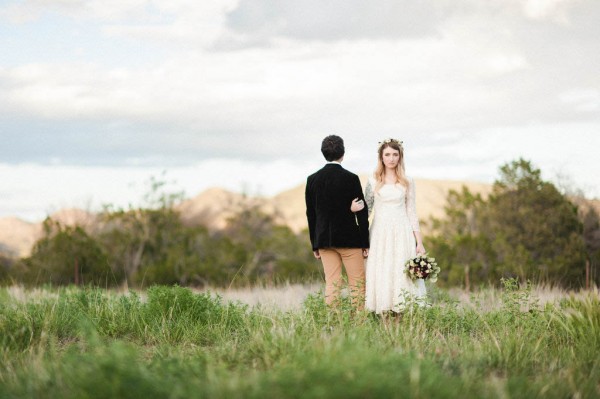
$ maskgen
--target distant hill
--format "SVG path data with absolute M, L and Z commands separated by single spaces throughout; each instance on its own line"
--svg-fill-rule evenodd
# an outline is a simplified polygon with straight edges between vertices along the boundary
M 40 237 L 42 233 L 42 222 L 36 223 L 27 222 L 15 217 L 0 218 L 0 251 L 14 257 L 21 257 L 29 255 L 33 245 Z M 79 225 L 87 227 L 92 225 L 95 221 L 95 215 L 80 209 L 72 208 L 68 208 L 59 211 L 50 215 L 51 218 L 66 225 Z
M 211 229 L 219 229 L 225 226 L 227 220 L 242 203 L 259 205 L 264 211 L 274 215 L 278 223 L 287 225 L 297 233 L 307 227 L 305 212 L 304 193 L 305 185 L 301 184 L 293 188 L 282 192 L 272 197 L 249 197 L 219 188 L 211 188 L 192 198 L 186 199 L 175 207 L 180 213 L 184 223 L 190 225 L 202 224 Z M 483 183 L 444 180 L 415 179 L 417 199 L 417 212 L 420 219 L 425 222 L 431 217 L 443 218 L 447 194 L 451 190 L 461 190 L 462 186 L 467 186 L 471 192 L 480 194 L 485 197 L 491 192 L 492 185 Z M 0 251 L 13 256 L 28 256 L 33 245 L 42 233 L 42 223 L 30 223 L 14 217 L 0 218 Z M 78 224 L 86 227 L 92 227 L 97 219 L 94 214 L 78 209 L 63 209 L 50 216 L 66 225 Z M 600 212 L 600 200 L 585 200 L 585 202 Z M 367 179 L 366 175 L 360 177 L 364 187 Z M 427 233 L 427 227 L 422 229 Z
M 211 229 L 220 229 L 225 226 L 227 218 L 232 215 L 232 211 L 234 207 L 245 199 L 243 195 L 215 187 L 206 190 L 194 197 L 184 201 L 175 207 L 181 214 L 182 221 L 189 225 L 204 225 Z
M 4 218 L 0 218 L 0 250 L 11 257 L 20 257 L 28 255 L 35 241 L 39 238 L 41 231 L 41 223 L 32 223 L 24 221 L 15 217 L 6 217 Z
M 417 198 L 417 212 L 420 219 L 424 221 L 433 216 L 439 218 L 444 217 L 444 207 L 449 189 L 460 190 L 463 185 L 467 186 L 472 193 L 479 193 L 486 197 L 491 191 L 492 186 L 488 184 L 472 182 L 443 180 L 415 179 L 416 192 Z M 304 195 L 305 185 L 303 184 L 292 189 L 282 192 L 271 199 L 274 207 L 280 210 L 283 221 L 295 231 L 299 231 L 307 227 L 306 222 Z M 361 176 L 361 180 L 364 189 L 367 180 L 367 176 Z
M 175 208 L 181 213 L 183 222 L 189 225 L 202 224 L 212 229 L 219 229 L 225 226 L 227 219 L 240 204 L 249 202 L 260 205 L 264 211 L 275 215 L 277 221 L 288 226 L 297 233 L 306 227 L 306 222 L 304 198 L 305 184 L 300 185 L 271 197 L 249 198 L 241 194 L 232 192 L 219 188 L 211 188 L 192 198 L 186 199 Z M 416 179 L 417 197 L 417 208 L 419 216 L 424 221 L 431 216 L 442 217 L 446 194 L 449 189 L 460 189 L 464 183 L 472 191 L 486 195 L 491 191 L 491 185 L 470 182 Z M 36 240 L 42 235 L 42 223 L 32 223 L 13 217 L 0 218 L 0 250 L 12 256 L 28 256 Z M 80 209 L 69 208 L 61 210 L 49 216 L 68 226 L 78 224 L 90 228 L 95 222 L 95 215 Z M 363 185 L 366 181 L 366 176 L 362 176 Z

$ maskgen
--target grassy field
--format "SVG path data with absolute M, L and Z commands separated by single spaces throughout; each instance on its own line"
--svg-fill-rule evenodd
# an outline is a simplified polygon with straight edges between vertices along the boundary
M 0 289 L 0 398 L 191 398 L 195 397 L 238 398 L 409 398 L 579 398 L 600 397 L 600 294 L 596 291 L 574 294 L 537 287 L 518 287 L 514 281 L 507 281 L 503 289 L 486 288 L 473 295 L 456 290 L 433 290 L 431 307 L 410 309 L 400 319 L 383 319 L 366 313 L 353 314 L 344 302 L 336 312 L 326 308 L 318 286 L 294 286 L 211 293 L 176 287 L 152 287 L 145 291 L 124 293 L 78 288 L 25 290 L 13 287 Z

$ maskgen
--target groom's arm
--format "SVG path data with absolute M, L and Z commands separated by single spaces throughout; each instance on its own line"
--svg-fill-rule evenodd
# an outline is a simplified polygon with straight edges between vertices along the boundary
M 316 216 L 316 212 L 314 204 L 314 193 L 312 187 L 312 182 L 310 178 L 307 180 L 305 192 L 305 199 L 307 220 L 309 229 L 309 235 L 313 252 L 319 250 L 315 246 L 315 242 L 314 238 L 315 234 Z

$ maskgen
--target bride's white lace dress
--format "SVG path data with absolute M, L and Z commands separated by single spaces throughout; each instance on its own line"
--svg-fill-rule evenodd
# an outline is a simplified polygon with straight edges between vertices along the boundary
M 407 260 L 416 255 L 416 240 L 412 231 L 420 231 L 419 222 L 416 211 L 415 194 L 415 185 L 413 179 L 409 179 L 409 186 L 407 191 L 402 185 L 385 184 L 375 194 L 376 182 L 374 178 L 370 178 L 365 188 L 365 199 L 370 212 L 374 213 L 370 229 L 370 248 L 366 266 L 366 301 L 365 306 L 367 310 L 380 313 L 390 310 L 398 312 L 403 309 L 406 299 L 411 298 L 422 303 L 426 295 L 424 280 L 420 279 L 414 281 L 407 276 L 404 270 L 404 266 Z

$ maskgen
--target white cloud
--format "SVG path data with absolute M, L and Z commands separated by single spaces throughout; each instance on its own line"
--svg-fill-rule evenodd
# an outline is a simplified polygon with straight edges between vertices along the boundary
M 569 23 L 568 13 L 568 6 L 578 1 L 576 0 L 528 0 L 523 2 L 523 8 L 525 15 L 529 18 L 538 20 L 541 19 L 550 19 L 558 23 L 563 24 Z
M 528 65 L 526 61 L 522 55 L 516 54 L 493 54 L 488 60 L 491 71 L 493 71 L 499 74 L 502 74 L 516 71 L 527 67 Z
M 506 13 L 492 14 L 493 6 L 456 9 L 447 4 L 440 8 L 447 14 L 437 19 L 436 36 L 370 39 L 329 42 L 271 37 L 269 46 L 214 52 L 209 45 L 229 33 L 224 21 L 238 4 L 235 0 L 196 2 L 189 1 L 155 2 L 133 0 L 122 2 L 87 1 L 29 1 L 23 7 L 62 9 L 67 14 L 73 10 L 104 21 L 103 31 L 115 38 L 140 38 L 153 43 L 168 41 L 197 44 L 197 48 L 175 46 L 166 59 L 136 67 L 106 68 L 92 62 L 38 63 L 4 70 L 0 75 L 10 89 L 0 96 L 22 112 L 50 118 L 122 118 L 160 120 L 169 124 L 174 120 L 218 130 L 248 129 L 254 131 L 281 129 L 281 120 L 293 126 L 308 118 L 321 124 L 371 126 L 375 117 L 383 130 L 392 126 L 429 131 L 437 128 L 450 129 L 467 125 L 473 127 L 494 124 L 519 123 L 563 116 L 566 120 L 575 116 L 567 110 L 558 111 L 560 95 L 572 89 L 573 80 L 588 80 L 596 71 L 582 69 L 570 80 L 568 71 L 548 85 L 549 74 L 556 74 L 553 66 L 530 51 L 522 44 L 536 38 L 522 35 L 520 26 L 525 23 Z M 541 16 L 563 7 L 559 1 L 502 2 L 504 9 L 526 3 Z M 342 11 L 350 16 L 364 9 L 364 5 L 353 3 Z M 267 1 L 259 6 L 276 14 L 288 12 Z M 572 42 L 584 52 L 594 53 L 586 42 Z M 310 3 L 296 6 L 310 14 L 317 5 Z M 416 24 L 428 15 L 415 12 Z M 153 14 L 166 16 L 152 24 Z M 122 23 L 112 23 L 117 18 L 124 19 Z
M 170 192 L 184 191 L 187 197 L 191 197 L 210 187 L 219 187 L 238 192 L 245 192 L 250 195 L 264 195 L 269 196 L 302 183 L 309 171 L 319 166 L 289 160 L 281 160 L 265 163 L 243 161 L 236 159 L 211 159 L 191 165 L 166 169 L 155 167 L 87 167 L 63 165 L 13 164 L 0 164 L 0 175 L 2 179 L 0 190 L 0 217 L 9 216 L 18 216 L 31 221 L 37 221 L 62 208 L 77 207 L 92 211 L 99 211 L 105 203 L 123 207 L 130 205 L 140 206 L 144 195 L 148 190 L 148 181 L 152 177 L 168 182 L 166 189 Z
M 164 180 L 171 183 L 167 186 L 171 192 L 185 191 L 187 197 L 193 196 L 208 188 L 218 186 L 234 191 L 269 196 L 303 183 L 306 177 L 322 166 L 324 161 L 319 151 L 320 141 L 326 134 L 322 134 L 313 140 L 296 138 L 296 142 L 308 144 L 310 152 L 307 157 L 291 157 L 269 161 L 248 161 L 233 157 L 208 159 L 184 166 L 167 167 L 145 166 L 146 159 L 131 159 L 128 167 L 73 166 L 61 164 L 57 159 L 54 165 L 22 164 L 0 164 L 0 174 L 3 183 L 0 189 L 0 217 L 14 215 L 31 220 L 40 220 L 47 214 L 65 207 L 78 207 L 95 211 L 108 202 L 118 206 L 138 205 L 148 188 L 145 184 L 151 176 L 159 178 L 166 169 Z M 411 134 L 394 135 L 404 140 L 407 171 L 411 177 L 420 178 L 462 180 L 492 183 L 498 176 L 498 166 L 521 157 L 531 161 L 535 167 L 540 168 L 544 179 L 564 184 L 564 178 L 577 189 L 581 189 L 590 197 L 600 197 L 600 188 L 597 183 L 598 162 L 595 153 L 600 146 L 600 137 L 596 136 L 599 124 L 572 124 L 560 126 L 541 126 L 533 129 L 517 128 L 491 129 L 475 133 L 440 133 L 427 137 Z M 375 168 L 377 142 L 386 136 L 373 134 L 357 138 L 340 132 L 346 143 L 347 152 L 343 165 L 352 172 L 369 175 Z M 286 144 L 276 142 L 276 149 Z
M 407 158 L 416 173 L 424 177 L 439 178 L 448 178 L 462 180 L 491 181 L 499 177 L 498 168 L 504 164 L 520 158 L 531 161 L 534 167 L 541 169 L 543 179 L 556 182 L 566 178 L 578 189 L 583 190 L 589 197 L 600 197 L 600 189 L 597 176 L 600 165 L 595 154 L 600 146 L 600 138 L 597 134 L 600 124 L 596 123 L 573 123 L 565 124 L 542 125 L 485 129 L 477 132 L 463 133 L 458 140 L 444 146 L 424 147 L 419 148 L 413 153 L 408 153 Z
M 319 41 L 370 40 L 428 37 L 436 35 L 439 21 L 444 17 L 443 13 L 445 8 L 444 2 L 425 0 L 416 1 L 408 0 L 379 0 L 376 5 L 359 0 L 330 0 L 325 2 L 318 0 L 295 1 L 291 0 L 241 0 L 239 6 L 228 15 L 228 26 L 236 32 L 247 35 L 250 43 L 271 43 L 273 38 L 285 38 L 297 40 Z
M 560 95 L 560 100 L 567 105 L 572 105 L 578 112 L 588 113 L 600 111 L 600 90 L 596 89 L 574 89 Z
M 226 14 L 237 6 L 237 0 L 225 0 L 221 1 L 182 1 L 154 2 L 155 14 L 172 16 L 165 21 L 158 22 L 151 20 L 146 23 L 107 24 L 103 28 L 103 32 L 112 37 L 118 37 L 139 39 L 157 43 L 166 42 L 181 43 L 205 48 L 211 46 L 215 41 L 228 33 L 225 24 Z
M 526 62 L 520 54 L 502 53 L 502 49 L 459 48 L 449 39 L 395 42 L 391 41 L 374 41 L 309 44 L 293 41 L 285 41 L 275 48 L 257 48 L 234 52 L 202 52 L 175 56 L 159 64 L 136 69 L 102 69 L 93 64 L 29 65 L 0 71 L 0 79 L 10 82 L 4 96 L 22 111 L 50 118 L 113 118 L 120 117 L 174 120 L 195 122 L 202 126 L 228 130 L 239 128 L 267 131 L 281 128 L 283 124 L 295 126 L 310 117 L 311 125 L 317 120 L 319 125 L 346 123 L 359 127 L 370 126 L 375 122 L 384 129 L 388 126 L 417 128 L 423 130 L 456 126 L 456 118 L 466 117 L 465 113 L 495 113 L 505 102 L 519 100 L 511 97 L 512 87 L 500 86 L 494 87 L 497 76 L 524 68 Z
M 147 1 L 143 0 L 93 0 L 89 1 L 83 0 L 26 0 L 21 2 L 13 2 L 6 5 L 0 9 L 0 15 L 6 18 L 13 23 L 27 23 L 38 20 L 45 13 L 51 12 L 75 18 L 85 17 L 89 18 L 93 17 L 106 19 L 119 18 L 125 17 L 129 13 L 141 7 Z
M 598 169 L 594 154 L 570 150 L 566 163 L 555 157 L 555 148 L 538 144 L 545 140 L 566 151 L 560 139 L 544 140 L 544 133 L 554 131 L 555 138 L 599 129 L 600 88 L 597 71 L 600 60 L 599 24 L 600 4 L 594 0 L 557 0 L 425 1 L 407 8 L 405 2 L 383 2 L 383 9 L 358 1 L 334 1 L 325 6 L 320 1 L 282 2 L 273 0 L 173 1 L 127 0 L 32 0 L 0 6 L 0 17 L 9 22 L 6 43 L 14 43 L 0 66 L 0 154 L 13 162 L 55 162 L 47 176 L 41 169 L 4 169 L 20 177 L 35 172 L 54 180 L 59 173 L 71 174 L 59 163 L 87 163 L 84 169 L 104 184 L 101 192 L 110 192 L 109 183 L 95 163 L 136 166 L 124 169 L 111 165 L 105 175 L 116 176 L 122 169 L 129 180 L 139 181 L 144 166 L 177 165 L 176 176 L 189 176 L 182 165 L 224 157 L 239 167 L 260 176 L 271 173 L 278 159 L 292 159 L 280 179 L 287 182 L 300 175 L 298 164 L 320 165 L 319 142 L 325 134 L 338 133 L 348 141 L 347 166 L 360 172 L 373 169 L 374 143 L 387 136 L 406 139 L 414 176 L 484 180 L 492 180 L 499 164 L 520 155 L 529 156 L 544 170 L 565 169 L 586 184 L 593 185 L 586 171 Z M 39 43 L 65 42 L 68 49 L 71 30 L 78 36 L 72 53 L 36 55 Z M 64 199 L 89 195 L 65 190 Z M 21 52 L 30 53 L 27 62 L 19 62 Z M 572 165 L 572 158 L 585 165 L 584 170 Z M 51 203 L 63 201 L 57 193 Z M 52 27 L 63 28 L 57 37 Z M 12 186 L 24 188 L 16 179 Z M 50 194 L 56 191 L 41 184 Z

